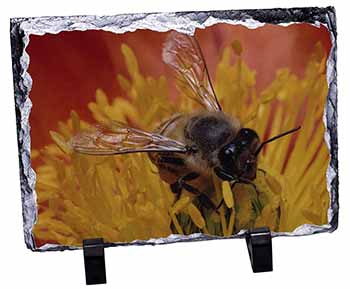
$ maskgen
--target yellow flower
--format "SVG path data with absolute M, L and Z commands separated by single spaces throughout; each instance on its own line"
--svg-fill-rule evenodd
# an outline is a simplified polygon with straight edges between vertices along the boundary
M 167 183 L 163 182 L 158 175 L 158 171 L 145 154 L 140 153 L 114 156 L 88 156 L 72 152 L 68 141 L 78 131 L 92 129 L 90 124 L 80 120 L 74 110 L 66 123 L 60 121 L 58 132 L 51 132 L 53 143 L 38 151 L 33 151 L 33 157 L 40 158 L 43 164 L 38 167 L 36 189 L 38 198 L 39 214 L 34 230 L 35 240 L 66 245 L 80 245 L 83 239 L 101 236 L 110 242 L 129 242 L 135 240 L 165 237 L 173 233 L 186 234 L 197 232 L 214 235 L 229 236 L 241 230 L 256 226 L 269 226 L 273 231 L 289 232 L 304 224 L 326 224 L 329 204 L 329 194 L 326 188 L 326 171 L 329 161 L 329 153 L 324 140 L 323 110 L 328 88 L 325 74 L 326 56 L 320 44 L 316 46 L 302 78 L 298 77 L 285 68 L 279 70 L 274 81 L 258 95 L 255 88 L 255 74 L 242 59 L 243 49 L 237 40 L 225 48 L 216 69 L 215 89 L 225 113 L 238 117 L 244 126 L 252 128 L 264 139 L 301 124 L 302 128 L 296 136 L 289 136 L 268 145 L 261 153 L 255 186 L 239 184 L 231 191 L 228 185 L 215 178 L 215 189 L 211 198 L 214 203 L 224 202 L 217 212 L 202 208 L 191 194 L 185 192 L 177 202 Z M 98 124 L 107 125 L 112 120 L 127 122 L 133 126 L 151 130 L 161 121 L 169 117 L 178 110 L 190 112 L 198 106 L 186 97 L 179 97 L 173 101 L 169 99 L 166 78 L 162 76 L 158 79 L 144 76 L 139 71 L 137 58 L 127 45 L 121 45 L 129 76 L 118 75 L 117 79 L 125 93 L 125 97 L 115 97 L 111 104 L 102 89 L 96 90 L 96 101 L 87 105 Z

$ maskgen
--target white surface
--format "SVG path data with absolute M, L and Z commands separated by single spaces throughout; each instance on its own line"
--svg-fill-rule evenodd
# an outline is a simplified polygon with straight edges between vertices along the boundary
M 317 6 L 335 5 L 338 19 L 338 68 L 339 102 L 340 214 L 339 229 L 331 234 L 323 234 L 306 237 L 288 238 L 277 238 L 273 239 L 274 265 L 274 273 L 252 274 L 244 240 L 235 240 L 188 243 L 151 247 L 123 247 L 106 249 L 106 263 L 108 284 L 99 286 L 106 288 L 237 288 L 243 286 L 247 288 L 259 287 L 264 288 L 329 288 L 347 288 L 347 280 L 349 251 L 350 191 L 348 191 L 350 174 L 350 142 L 349 135 L 350 112 L 349 67 L 350 63 L 349 30 L 349 11 L 345 1 L 289 1 L 287 5 L 281 5 L 279 1 L 209 1 L 205 0 L 180 2 L 168 1 L 135 0 L 121 1 L 21 1 L 2 2 L 0 21 L 0 73 L 1 95 L 0 99 L 1 157 L 0 173 L 2 184 L 0 191 L 0 288 L 14 288 L 18 286 L 30 288 L 86 288 L 85 284 L 82 251 L 72 251 L 48 253 L 34 253 L 26 249 L 23 238 L 21 205 L 12 78 L 9 27 L 9 18 L 24 16 L 69 15 L 96 14 L 105 15 L 140 12 L 205 10 L 286 7 Z

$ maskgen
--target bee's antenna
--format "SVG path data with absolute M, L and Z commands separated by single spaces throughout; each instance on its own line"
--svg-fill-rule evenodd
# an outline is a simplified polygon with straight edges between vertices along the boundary
M 298 127 L 285 132 L 275 136 L 261 143 L 261 144 L 258 148 L 255 153 L 255 156 L 257 156 L 261 151 L 264 146 L 265 145 L 282 137 L 295 132 L 299 130 L 301 127 L 302 126 L 298 126 Z

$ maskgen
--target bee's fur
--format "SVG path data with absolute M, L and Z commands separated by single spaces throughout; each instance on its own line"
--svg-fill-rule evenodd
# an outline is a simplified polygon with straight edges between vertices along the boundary
M 234 138 L 240 128 L 240 124 L 238 120 L 227 116 L 222 112 L 215 112 L 201 111 L 191 114 L 177 114 L 172 117 L 161 125 L 156 132 L 168 137 L 179 141 L 194 149 L 192 153 L 184 154 L 167 152 L 155 153 L 150 153 L 150 158 L 158 167 L 161 178 L 169 184 L 175 183 L 178 179 L 190 173 L 196 172 L 201 176 L 191 182 L 195 186 L 201 190 L 208 191 L 208 187 L 211 183 L 212 168 L 219 165 L 218 154 L 220 149 Z M 179 165 L 182 161 L 172 162 L 164 162 L 164 160 L 170 158 L 183 160 L 183 165 Z

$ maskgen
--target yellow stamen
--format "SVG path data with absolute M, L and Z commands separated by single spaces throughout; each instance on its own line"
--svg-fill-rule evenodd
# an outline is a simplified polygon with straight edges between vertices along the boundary
M 193 221 L 196 225 L 198 227 L 201 229 L 203 229 L 205 226 L 205 221 L 199 210 L 198 211 L 197 207 L 192 204 L 191 204 L 187 207 L 188 213 Z
M 234 208 L 232 208 L 230 216 L 229 223 L 227 231 L 227 236 L 231 236 L 233 233 L 234 226 L 235 222 L 235 215 L 236 213 Z
M 234 204 L 234 200 L 233 195 L 229 182 L 225 181 L 222 184 L 222 188 L 223 196 L 225 203 L 228 208 L 232 208 Z
M 182 197 L 173 205 L 172 210 L 174 213 L 177 213 L 186 208 L 189 204 L 191 200 L 189 196 L 184 196 Z
M 222 208 L 221 206 L 219 210 L 220 216 L 221 224 L 223 235 L 223 236 L 227 236 L 227 226 L 224 210 L 223 206 Z
M 184 235 L 184 233 L 180 225 L 174 212 L 170 211 L 170 215 L 174 225 L 178 233 L 178 234 L 183 235 Z
M 57 145 L 64 153 L 68 154 L 72 153 L 72 149 L 68 146 L 66 142 L 60 134 L 56 132 L 52 131 L 50 131 L 50 135 L 53 140 Z

